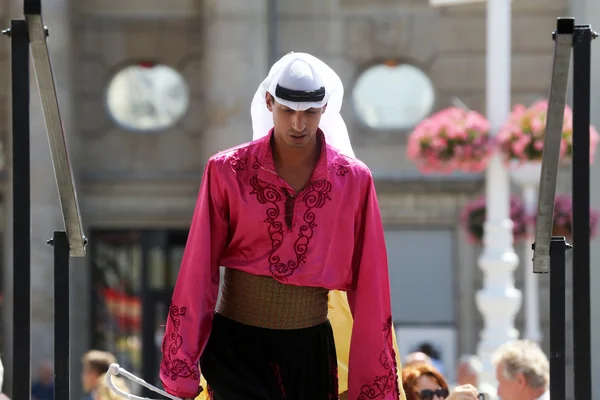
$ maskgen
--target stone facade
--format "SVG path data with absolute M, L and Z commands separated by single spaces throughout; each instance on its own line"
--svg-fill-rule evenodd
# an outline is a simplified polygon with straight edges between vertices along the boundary
M 263 0 L 173 0 L 166 8 L 162 1 L 145 1 L 44 0 L 46 21 L 51 33 L 51 51 L 69 139 L 72 162 L 76 172 L 85 228 L 184 228 L 188 225 L 204 163 L 210 154 L 250 139 L 249 104 L 258 84 L 268 71 L 268 2 Z M 346 84 L 346 105 L 343 112 L 358 157 L 367 163 L 379 179 L 378 187 L 384 223 L 394 227 L 440 225 L 456 228 L 458 265 L 454 284 L 458 287 L 455 306 L 459 353 L 474 352 L 482 322 L 474 302 L 474 293 L 482 284 L 476 261 L 478 250 L 467 244 L 457 225 L 460 206 L 483 189 L 482 177 L 423 179 L 404 156 L 407 132 L 374 132 L 364 127 L 352 111 L 352 85 L 364 69 L 380 60 L 395 59 L 417 65 L 432 79 L 436 92 L 436 109 L 445 108 L 455 96 L 474 109 L 485 113 L 485 8 L 481 5 L 434 9 L 425 0 L 375 1 L 343 0 L 279 0 L 278 56 L 292 50 L 311 52 L 334 67 Z M 191 90 L 189 111 L 180 123 L 164 132 L 150 134 L 131 133 L 120 128 L 105 112 L 105 88 L 112 75 L 128 63 L 148 59 L 172 66 L 182 74 Z M 52 355 L 51 251 L 43 243 L 61 223 L 41 117 L 37 111 L 31 130 L 37 144 L 33 150 L 34 216 L 36 224 L 32 262 L 35 277 L 33 301 L 34 331 L 41 335 L 33 342 L 34 362 Z M 512 80 L 513 103 L 529 103 L 548 94 L 553 45 L 550 36 L 557 17 L 568 13 L 566 0 L 520 0 L 514 2 Z M 73 269 L 73 325 L 78 327 L 73 337 L 73 371 L 79 371 L 79 355 L 89 347 L 89 265 L 84 261 Z M 5 78 L 0 85 L 0 132 L 8 149 L 9 114 L 9 81 Z M 11 262 L 10 219 L 5 218 L 5 293 L 10 296 Z M 542 319 L 544 346 L 548 348 L 547 279 L 541 279 Z M 0 69 L 7 78 L 9 69 L 9 40 L 0 41 Z M 5 25 L 20 12 L 18 6 L 3 0 L 0 14 Z M 10 329 L 5 329 L 5 365 L 9 365 Z M 10 206 L 10 188 L 5 179 L 4 204 Z M 516 286 L 522 287 L 523 270 L 516 271 Z M 4 318 L 10 317 L 11 301 L 4 302 Z M 78 380 L 73 378 L 74 394 L 80 390 Z M 40 107 L 34 90 L 31 103 Z M 522 328 L 522 314 L 518 314 L 517 328 Z M 10 371 L 8 367 L 5 386 L 9 387 Z

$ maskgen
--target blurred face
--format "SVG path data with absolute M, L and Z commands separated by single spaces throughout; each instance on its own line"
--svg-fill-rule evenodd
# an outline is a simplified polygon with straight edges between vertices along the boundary
M 273 97 L 267 92 L 266 98 L 267 108 L 272 112 L 273 116 L 274 128 L 275 136 L 279 142 L 294 148 L 302 148 L 315 143 L 317 130 L 323 113 L 325 112 L 326 106 L 322 108 L 318 109 L 311 108 L 304 111 L 296 111 L 274 101 Z
M 52 383 L 54 378 L 53 368 L 52 365 L 46 364 L 45 364 L 40 367 L 39 377 L 41 381 L 45 383 Z
M 457 382 L 459 385 L 470 384 L 474 386 L 477 386 L 477 376 L 471 373 L 471 371 L 469 367 L 466 363 L 462 363 L 459 367 L 457 371 Z
M 523 375 L 519 374 L 512 380 L 508 378 L 504 372 L 504 367 L 503 363 L 499 363 L 496 368 L 496 378 L 498 382 L 498 396 L 503 400 L 519 400 L 523 399 L 526 392 L 526 382 Z
M 99 378 L 99 376 L 97 372 L 89 368 L 88 366 L 84 365 L 81 377 L 82 385 L 84 392 L 88 393 L 92 391 L 95 387 Z
M 419 377 L 416 383 L 415 388 L 416 393 L 419 399 L 424 400 L 444 400 L 448 396 L 448 392 L 442 389 L 441 385 L 432 376 L 424 375 Z

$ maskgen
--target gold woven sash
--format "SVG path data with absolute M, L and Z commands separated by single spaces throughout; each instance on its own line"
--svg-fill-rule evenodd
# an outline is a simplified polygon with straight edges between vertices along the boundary
M 299 329 L 315 326 L 325 322 L 328 315 L 328 290 L 322 288 L 294 286 L 283 284 L 270 277 L 253 275 L 225 267 L 224 279 L 220 301 L 217 307 L 217 312 L 225 317 L 244 324 L 263 328 L 276 329 Z

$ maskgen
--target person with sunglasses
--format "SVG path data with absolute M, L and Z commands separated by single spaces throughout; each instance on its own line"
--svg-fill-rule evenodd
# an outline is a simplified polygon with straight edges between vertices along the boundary
M 458 386 L 454 390 L 450 391 L 446 380 L 431 364 L 421 363 L 402 368 L 402 382 L 405 392 L 407 400 L 477 400 L 480 398 L 477 389 L 470 384 Z

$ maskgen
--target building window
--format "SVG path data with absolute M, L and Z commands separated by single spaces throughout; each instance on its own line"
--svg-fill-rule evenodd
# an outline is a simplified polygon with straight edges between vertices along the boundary
M 450 380 L 454 379 L 454 368 L 456 357 L 456 348 L 457 336 L 454 306 L 457 295 L 454 290 L 454 271 L 455 267 L 454 238 L 455 232 L 450 229 L 416 229 L 396 230 L 388 229 L 385 233 L 389 267 L 393 317 L 400 354 L 404 356 L 423 347 L 429 347 L 433 362 L 437 369 Z
M 424 325 L 437 326 L 452 326 L 455 322 L 454 306 L 455 302 L 454 283 L 454 271 L 455 265 L 454 254 L 454 231 L 447 229 L 415 229 L 413 230 L 386 230 L 385 234 L 388 257 L 392 303 L 392 309 L 395 323 L 399 325 L 418 326 Z M 436 249 L 433 253 L 430 249 Z
M 113 77 L 108 86 L 106 93 L 106 105 L 109 114 L 118 125 L 127 130 L 138 132 L 155 132 L 164 130 L 177 124 L 184 117 L 189 105 L 189 90 L 183 77 L 171 67 L 150 62 L 141 62 L 134 65 L 130 65 L 118 71 Z
M 91 236 L 92 287 L 91 296 L 92 347 L 108 351 L 116 356 L 120 365 L 150 383 L 160 386 L 158 371 L 161 354 L 160 350 L 168 308 L 177 277 L 187 237 L 187 231 L 151 230 L 121 230 L 117 231 L 95 230 Z M 141 388 L 137 386 L 132 388 L 134 394 L 141 394 Z
M 354 107 L 360 121 L 368 127 L 375 130 L 407 130 L 412 128 L 431 113 L 435 102 L 435 92 L 432 82 L 425 73 L 415 66 L 408 64 L 399 64 L 391 62 L 373 66 L 364 71 L 357 80 L 352 94 Z

